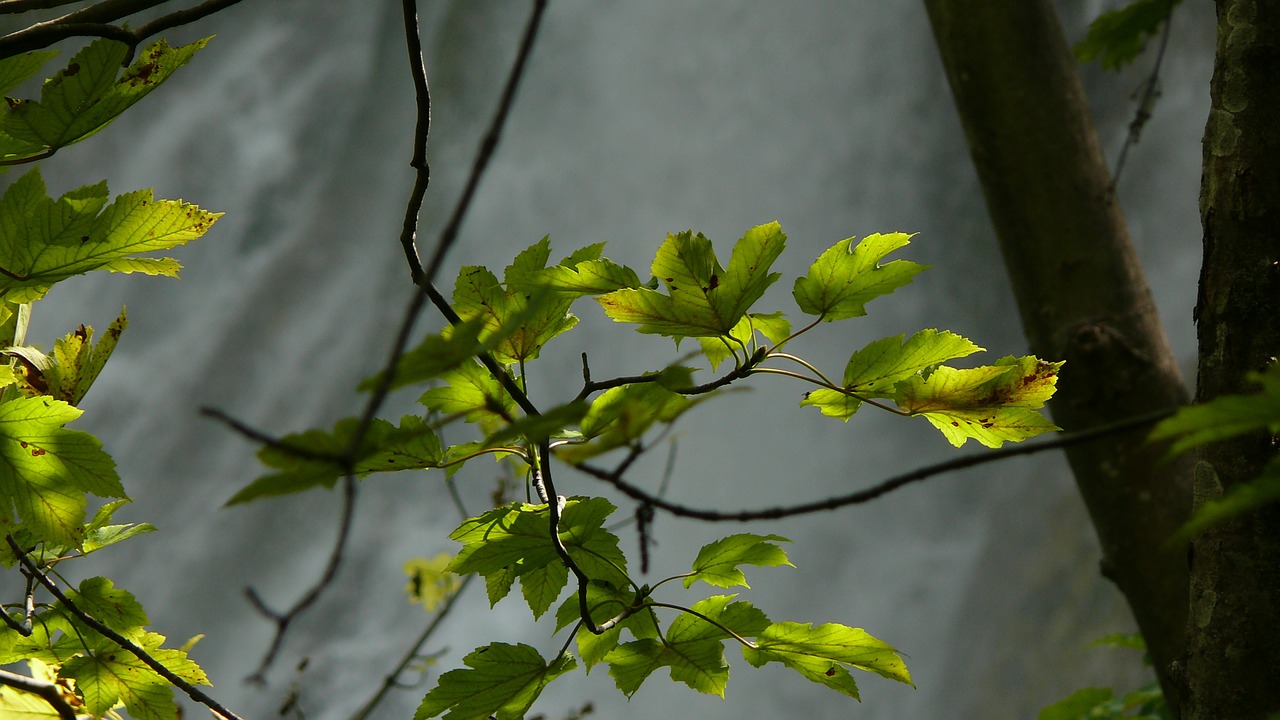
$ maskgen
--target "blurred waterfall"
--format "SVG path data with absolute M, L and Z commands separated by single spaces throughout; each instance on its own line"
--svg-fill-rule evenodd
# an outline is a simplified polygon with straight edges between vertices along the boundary
M 182 282 L 112 275 L 68 282 L 37 308 L 32 335 L 44 343 L 86 321 L 102 329 L 127 302 L 132 323 L 78 424 L 103 438 L 136 502 L 120 519 L 153 521 L 161 531 L 102 554 L 89 569 L 140 595 L 157 630 L 177 641 L 206 632 L 194 653 L 216 682 L 215 696 L 247 717 L 269 718 L 295 682 L 308 720 L 343 719 L 369 695 L 428 618 L 403 600 L 403 561 L 452 549 L 444 534 L 458 521 L 434 474 L 365 481 L 350 552 L 337 585 L 296 625 L 266 689 L 240 684 L 265 650 L 271 632 L 240 594 L 251 583 L 275 606 L 286 607 L 319 573 L 332 541 L 339 497 L 323 491 L 226 510 L 220 504 L 259 472 L 251 445 L 196 412 L 208 404 L 274 434 L 321 426 L 360 411 L 355 382 L 380 366 L 410 288 L 396 237 L 412 177 L 408 164 L 413 113 L 397 4 L 353 0 L 247 2 L 168 37 L 173 42 L 216 33 L 218 38 L 167 86 L 97 137 L 44 163 L 54 193 L 109 178 L 113 194 L 144 187 L 227 213 L 208 237 L 177 253 L 186 266 Z M 1026 350 L 970 162 L 920 3 L 616 2 L 554 0 L 498 154 L 449 263 L 501 265 L 548 232 L 557 256 L 605 240 L 609 257 L 645 269 L 666 232 L 695 227 L 716 242 L 723 256 L 746 228 L 778 218 L 790 237 L 769 301 L 788 309 L 790 283 L 823 248 L 846 236 L 897 230 L 920 232 L 903 256 L 935 266 L 912 286 L 871 305 L 869 318 L 831 326 L 797 350 L 837 373 L 852 348 L 886 335 L 942 326 L 971 337 L 996 357 Z M 1084 685 L 1133 682 L 1138 658 L 1084 647 L 1097 636 L 1130 628 L 1119 596 L 1097 574 L 1097 549 L 1063 461 L 1046 458 L 977 469 L 898 492 L 871 506 L 750 528 L 792 537 L 794 569 L 760 570 L 746 596 L 777 620 L 836 621 L 864 627 L 906 652 L 918 690 L 860 674 L 860 706 L 776 668 L 752 670 L 737 658 L 725 701 L 696 694 L 658 674 L 627 704 L 603 669 L 557 681 L 534 708 L 552 719 L 590 700 L 601 718 L 1020 718 Z M 803 387 L 767 378 L 695 411 L 683 424 L 671 499 L 730 509 L 825 497 L 955 454 L 926 424 L 863 413 L 844 425 L 797 406 Z M 1120 193 L 1174 343 L 1190 359 L 1199 231 L 1196 201 L 1213 32 L 1206 8 L 1179 8 L 1159 108 L 1129 160 Z M 432 239 L 458 192 L 514 51 L 528 2 L 424 3 L 422 21 L 433 87 L 432 182 L 421 238 Z M 577 352 L 587 349 L 597 378 L 639 372 L 674 358 L 671 342 L 618 329 L 585 301 L 582 326 L 552 347 L 533 377 L 534 399 L 548 404 L 577 389 Z M 560 644 L 513 599 L 491 612 L 475 589 L 430 650 L 450 649 L 430 673 L 456 666 L 463 652 L 489 641 L 528 642 L 549 655 Z M 1120 77 L 1084 70 L 1107 150 L 1118 152 L 1146 60 Z M 653 573 L 681 572 L 702 542 L 743 527 L 713 527 L 659 516 Z M 482 509 L 495 472 L 479 462 L 458 476 L 472 510 Z M 377 717 L 407 718 L 431 682 L 393 695 Z M 1064 20 L 1074 40 L 1101 3 L 1072 4 Z M 562 472 L 563 493 L 603 493 L 599 484 Z M 666 458 L 650 456 L 633 477 L 654 486 Z M 386 415 L 412 411 L 412 397 L 397 397 Z

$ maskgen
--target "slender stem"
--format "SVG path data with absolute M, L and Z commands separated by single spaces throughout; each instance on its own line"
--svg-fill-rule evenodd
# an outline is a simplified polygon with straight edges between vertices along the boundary
M 677 605 L 653 601 L 649 601 L 648 605 L 652 607 L 660 607 L 677 610 L 697 617 L 717 627 L 730 635 L 746 647 L 753 649 L 758 648 L 755 644 L 740 635 L 720 622 L 713 619 L 702 613 L 689 608 Z
M 16 557 L 29 574 L 33 577 L 71 613 L 85 624 L 132 654 L 171 684 L 183 692 L 193 700 L 207 707 L 228 720 L 241 720 L 239 716 L 229 710 L 200 690 L 178 676 L 140 647 L 86 613 L 68 598 L 32 561 L 11 535 L 6 535 L 6 541 Z
M 55 684 L 0 669 L 0 685 L 4 685 L 23 692 L 37 695 L 48 703 L 57 713 L 61 720 L 76 720 L 76 713 L 69 703 L 63 698 L 61 689 Z
M 822 387 L 842 394 L 891 413 L 905 417 L 910 417 L 914 415 L 912 412 L 899 409 L 871 398 L 832 384 L 828 381 L 824 383 L 804 375 L 791 371 L 775 368 L 758 367 L 753 372 L 764 374 L 770 374 L 786 376 L 806 381 Z
M 676 516 L 714 522 L 777 519 L 839 509 L 847 506 L 866 503 L 907 485 L 945 473 L 1025 455 L 1029 455 L 1081 444 L 1107 436 L 1149 425 L 1173 414 L 1176 409 L 1169 409 L 1097 427 L 1089 430 L 1066 434 L 1052 441 L 1001 449 L 978 455 L 963 457 L 927 466 L 890 478 L 868 488 L 843 495 L 789 506 L 731 512 L 690 507 L 668 501 L 623 480 L 621 470 L 609 471 L 582 464 L 576 466 L 580 471 L 608 483 L 635 500 L 652 505 Z

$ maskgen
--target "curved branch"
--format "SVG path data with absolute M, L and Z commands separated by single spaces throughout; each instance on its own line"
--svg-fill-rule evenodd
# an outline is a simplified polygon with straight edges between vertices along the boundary
M 36 695 L 47 702 L 57 713 L 61 720 L 76 720 L 76 713 L 69 703 L 63 697 L 60 689 L 56 684 L 10 672 L 0 669 L 0 685 L 4 685 L 20 691 Z
M 668 501 L 621 479 L 631 457 L 612 472 L 584 464 L 576 465 L 577 469 L 609 484 L 633 499 L 676 516 L 712 522 L 770 520 L 839 509 L 847 506 L 866 503 L 907 485 L 945 473 L 1025 455 L 1078 445 L 1106 436 L 1150 425 L 1172 414 L 1173 409 L 1145 415 L 1083 431 L 1064 435 L 1052 441 L 995 450 L 988 453 L 963 457 L 927 466 L 890 478 L 868 488 L 839 496 L 788 506 L 731 512 L 691 507 Z
M 168 29 L 190 23 L 241 2 L 241 0 L 209 0 L 196 6 L 160 17 L 134 30 L 110 23 L 122 18 L 160 4 L 167 0 L 105 0 L 99 3 L 46 22 L 38 23 L 0 38 L 0 58 L 10 57 L 21 53 L 46 47 L 62 40 L 74 37 L 106 37 L 126 43 L 131 48 L 124 63 L 129 62 L 137 45 L 147 38 Z
M 13 553 L 29 574 L 34 578 L 70 612 L 91 628 L 132 654 L 172 685 L 180 690 L 193 700 L 207 707 L 228 720 L 242 720 L 239 716 L 223 706 L 198 688 L 179 677 L 143 649 L 85 612 L 69 599 L 32 561 L 11 535 L 6 535 L 6 540 Z

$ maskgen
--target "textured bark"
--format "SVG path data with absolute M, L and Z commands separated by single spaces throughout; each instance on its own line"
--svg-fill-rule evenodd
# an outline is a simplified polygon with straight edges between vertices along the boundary
M 1205 132 L 1201 204 L 1205 246 L 1197 313 L 1200 349 L 1197 400 L 1248 391 L 1247 372 L 1260 369 L 1280 352 L 1280 6 L 1258 0 L 1219 0 L 1217 53 L 1211 89 L 1211 109 Z M 1264 718 L 1280 709 L 1280 511 L 1274 506 L 1212 529 L 1193 544 L 1187 672 L 1188 691 L 1183 717 L 1191 720 Z M 1270 438 L 1262 434 L 1204 448 L 1196 468 L 1196 499 L 1209 499 L 1255 477 L 1275 451 Z
M 925 0 L 932 26 L 1011 280 L 1031 350 L 1042 358 L 1067 360 L 1051 410 L 1055 421 L 1066 430 L 1079 430 L 1185 403 L 1185 390 L 1129 239 L 1071 56 L 1054 9 L 1049 0 Z M 1103 549 L 1102 570 L 1122 591 L 1149 646 L 1162 686 L 1175 703 L 1180 691 L 1172 670 L 1183 651 L 1188 601 L 1188 573 L 1185 555 L 1168 551 L 1162 545 L 1187 518 L 1190 505 L 1189 463 L 1160 464 L 1161 450 L 1144 444 L 1142 431 L 1114 436 L 1066 452 Z

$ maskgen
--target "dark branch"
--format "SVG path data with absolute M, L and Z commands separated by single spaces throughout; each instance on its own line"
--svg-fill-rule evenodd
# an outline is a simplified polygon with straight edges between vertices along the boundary
M 1171 24 L 1174 2 L 1170 2 L 1167 11 L 1161 36 L 1161 40 L 1154 64 L 1150 73 L 1140 86 L 1134 96 L 1138 103 L 1134 118 L 1129 125 L 1129 131 L 1119 153 L 1112 179 L 1112 189 L 1117 186 L 1126 162 L 1128 153 L 1132 146 L 1137 144 L 1147 123 L 1151 119 L 1154 106 L 1160 95 L 1159 84 L 1160 72 L 1171 32 Z
M 132 654 L 172 685 L 180 690 L 193 700 L 207 707 L 229 720 L 241 720 L 239 716 L 226 708 L 196 687 L 179 677 L 143 649 L 86 613 L 68 598 L 30 559 L 27 554 L 10 535 L 6 535 L 6 541 L 16 557 L 30 576 L 34 578 L 70 612 L 85 624 Z
M 9 57 L 25 52 L 43 48 L 62 40 L 74 37 L 105 37 L 117 40 L 129 45 L 130 51 L 126 57 L 125 64 L 130 61 L 137 46 L 149 37 L 165 30 L 192 22 L 236 4 L 242 0 L 209 0 L 196 6 L 160 17 L 134 30 L 111 24 L 120 19 L 163 3 L 168 0 L 105 0 L 99 3 L 45 22 L 37 23 L 0 38 L 0 58 Z
M 0 14 L 15 14 L 44 9 L 50 9 L 76 3 L 79 0 L 0 0 Z
M 0 669 L 0 684 L 25 692 L 37 695 L 48 703 L 57 713 L 61 720 L 76 720 L 76 713 L 63 697 L 60 689 L 56 684 L 10 672 Z
M 1092 441 L 1101 437 L 1147 426 L 1171 415 L 1175 410 L 1165 410 L 1079 432 L 1063 435 L 1051 441 L 996 450 L 984 454 L 967 456 L 927 466 L 888 479 L 868 488 L 847 494 L 790 506 L 728 512 L 684 506 L 648 492 L 621 478 L 634 459 L 634 452 L 618 468 L 610 471 L 583 464 L 576 466 L 580 471 L 608 483 L 633 499 L 677 516 L 712 522 L 770 520 L 839 509 L 847 506 L 866 503 L 907 485 L 945 473 L 1025 455 L 1029 455 Z

